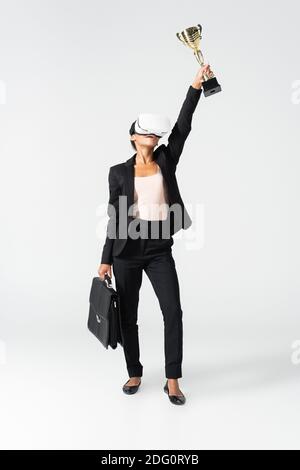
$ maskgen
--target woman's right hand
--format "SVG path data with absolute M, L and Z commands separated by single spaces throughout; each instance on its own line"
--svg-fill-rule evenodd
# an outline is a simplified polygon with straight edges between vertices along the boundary
M 98 274 L 101 280 L 105 280 L 104 279 L 106 272 L 112 279 L 112 266 L 109 264 L 101 264 L 99 268 L 98 269 Z
M 205 64 L 199 68 L 196 75 L 192 85 L 194 88 L 199 89 L 201 88 L 204 80 L 204 75 L 206 75 L 209 77 L 214 74 L 213 73 L 211 69 L 209 64 Z

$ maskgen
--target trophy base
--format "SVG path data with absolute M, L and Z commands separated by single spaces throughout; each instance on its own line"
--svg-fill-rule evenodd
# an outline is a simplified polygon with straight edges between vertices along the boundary
M 210 96 L 221 91 L 221 87 L 216 78 L 214 77 L 215 78 L 207 79 L 209 80 L 203 82 L 203 89 L 205 97 Z

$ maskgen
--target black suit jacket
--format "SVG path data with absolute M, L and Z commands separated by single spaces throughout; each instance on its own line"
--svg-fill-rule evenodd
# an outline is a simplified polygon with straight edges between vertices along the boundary
M 176 176 L 176 168 L 186 140 L 191 130 L 192 117 L 202 92 L 202 88 L 198 90 L 190 85 L 176 122 L 168 138 L 168 145 L 162 144 L 154 150 L 153 157 L 160 167 L 167 186 L 170 205 L 177 203 L 181 206 L 182 217 L 172 220 L 171 227 L 171 234 L 175 233 L 182 228 L 186 229 L 190 227 L 192 221 L 183 203 L 178 186 Z M 108 179 L 109 183 L 109 195 L 108 214 L 109 218 L 105 243 L 102 252 L 101 263 L 109 264 L 113 264 L 113 256 L 119 255 L 126 244 L 127 238 L 119 238 L 118 230 L 116 229 L 114 239 L 109 235 L 114 233 L 113 225 L 118 228 L 119 214 L 119 196 L 123 195 L 127 197 L 127 207 L 133 206 L 134 200 L 134 168 L 136 153 L 124 162 L 110 166 Z M 134 218 L 127 214 L 127 229 L 129 222 Z

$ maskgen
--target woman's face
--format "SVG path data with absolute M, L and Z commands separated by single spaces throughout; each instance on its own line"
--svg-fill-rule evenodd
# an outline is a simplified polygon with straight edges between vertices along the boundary
M 144 146 L 145 147 L 149 147 L 153 148 L 158 144 L 160 137 L 157 136 L 153 134 L 142 135 L 140 134 L 134 134 L 131 136 L 131 140 L 135 142 L 136 145 Z

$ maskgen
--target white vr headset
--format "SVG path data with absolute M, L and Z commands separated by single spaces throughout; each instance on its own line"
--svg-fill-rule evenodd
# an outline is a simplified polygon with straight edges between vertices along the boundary
M 166 115 L 158 114 L 146 113 L 142 113 L 144 114 L 139 114 L 134 126 L 134 132 L 142 135 L 149 134 L 153 134 L 158 137 L 162 137 L 169 132 L 171 125 L 170 119 Z

